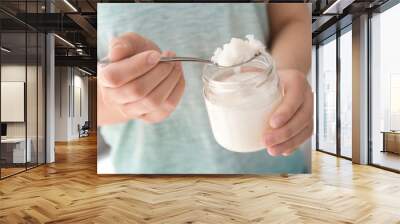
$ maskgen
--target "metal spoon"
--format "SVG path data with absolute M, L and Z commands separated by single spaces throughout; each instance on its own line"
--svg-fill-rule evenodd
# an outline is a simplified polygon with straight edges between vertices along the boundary
M 161 57 L 159 61 L 162 62 L 178 61 L 189 62 L 197 62 L 202 63 L 213 64 L 217 66 L 226 68 L 238 66 L 245 64 L 249 62 L 261 54 L 259 53 L 258 53 L 253 56 L 253 57 L 246 61 L 241 63 L 229 66 L 225 66 L 219 65 L 211 61 L 212 60 L 198 58 L 190 57 Z M 105 58 L 98 61 L 98 62 L 100 65 L 101 66 L 105 66 L 112 62 L 108 59 L 107 57 Z

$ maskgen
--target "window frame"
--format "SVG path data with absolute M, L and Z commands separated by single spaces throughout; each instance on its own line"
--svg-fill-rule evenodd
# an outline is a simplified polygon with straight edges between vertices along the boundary
M 341 150 L 341 130 L 340 107 L 340 80 L 341 74 L 340 59 L 341 61 L 340 54 L 340 37 L 346 33 L 351 32 L 352 28 L 352 23 L 348 23 L 344 28 L 338 29 L 335 33 L 320 41 L 316 45 L 315 57 L 316 67 L 316 151 L 322 152 L 328 154 L 349 160 L 351 161 L 353 158 L 342 155 Z M 319 67 L 320 57 L 318 51 L 319 48 L 322 43 L 325 44 L 331 41 L 336 41 L 336 101 L 336 152 L 334 153 L 330 152 L 319 147 L 319 120 L 320 122 L 319 115 L 319 92 L 318 90 L 320 82 L 319 77 Z
M 368 105 L 367 104 L 368 110 L 367 109 L 368 124 L 368 138 L 367 136 L 368 141 L 367 164 L 371 166 L 379 168 L 385 170 L 397 173 L 400 173 L 400 170 L 379 164 L 373 162 L 373 145 L 372 114 L 373 116 L 372 109 L 372 90 L 373 92 L 372 83 L 372 54 L 373 54 L 372 47 L 373 36 L 372 33 L 373 29 L 372 28 L 372 24 L 373 14 L 380 14 L 400 4 L 400 0 L 389 0 L 377 7 L 368 11 L 368 21 L 367 19 L 368 27 L 367 35 L 368 45 L 367 63 L 368 65 L 367 71 L 368 93 L 367 99 Z

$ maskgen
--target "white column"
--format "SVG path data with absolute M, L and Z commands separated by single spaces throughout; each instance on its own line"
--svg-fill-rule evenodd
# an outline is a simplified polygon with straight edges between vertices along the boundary
M 55 129 L 55 68 L 55 55 L 54 50 L 55 46 L 54 39 L 54 34 L 46 34 L 46 59 L 47 63 L 46 72 L 46 85 L 47 89 L 46 94 L 46 116 L 47 114 L 46 121 L 46 141 L 47 145 L 46 150 L 46 163 L 51 163 L 55 161 L 55 147 L 54 143 Z
M 361 16 L 353 20 L 352 29 L 352 60 L 353 64 L 352 69 L 353 69 L 352 92 L 353 97 L 352 104 L 352 159 L 354 163 L 363 164 L 368 164 L 368 38 L 368 15 L 361 15 Z
M 46 35 L 46 97 L 46 163 L 50 163 L 55 162 L 55 146 L 54 142 L 55 130 L 55 45 L 54 34 L 50 33 Z M 54 7 L 51 1 L 46 1 L 47 12 L 54 12 Z

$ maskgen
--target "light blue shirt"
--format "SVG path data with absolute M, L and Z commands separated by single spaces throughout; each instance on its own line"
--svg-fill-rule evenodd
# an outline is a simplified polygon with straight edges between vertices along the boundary
M 250 153 L 239 153 L 228 151 L 217 144 L 212 134 L 202 94 L 203 83 L 201 78 L 202 64 L 192 63 L 183 63 L 186 86 L 184 95 L 176 109 L 169 118 L 159 124 L 147 124 L 141 121 L 131 121 L 126 123 L 106 126 L 101 127 L 101 135 L 111 148 L 112 163 L 116 173 L 137 174 L 198 174 L 271 173 L 302 173 L 310 170 L 302 151 L 298 150 L 289 157 L 270 157 L 266 150 Z M 134 32 L 150 39 L 157 44 L 163 50 L 174 50 L 178 55 L 187 56 L 196 56 L 202 58 L 210 58 L 216 48 L 227 42 L 233 37 L 243 38 L 248 34 L 254 34 L 257 39 L 268 41 L 268 19 L 265 4 L 223 4 L 219 3 L 209 4 L 143 4 L 139 3 L 131 4 L 111 4 L 98 4 L 98 58 L 103 58 L 107 53 L 107 44 L 111 37 L 120 35 L 126 32 Z

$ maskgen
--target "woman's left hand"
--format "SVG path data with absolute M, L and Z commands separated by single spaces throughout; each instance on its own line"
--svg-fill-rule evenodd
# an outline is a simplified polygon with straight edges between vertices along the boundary
M 264 137 L 266 146 L 269 154 L 273 156 L 281 155 L 286 156 L 290 155 L 294 150 L 308 139 L 313 134 L 313 94 L 306 78 L 306 75 L 297 70 L 287 69 L 278 70 L 278 74 L 280 79 L 280 84 L 283 91 L 283 97 L 281 102 L 270 118 L 268 128 L 265 133 Z

